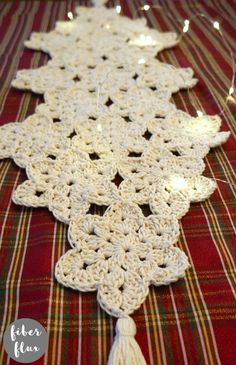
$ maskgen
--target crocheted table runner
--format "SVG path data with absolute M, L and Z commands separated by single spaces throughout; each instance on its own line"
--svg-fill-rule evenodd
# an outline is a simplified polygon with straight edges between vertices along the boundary
M 64 285 L 80 291 L 97 291 L 97 299 L 102 308 L 109 314 L 118 318 L 116 329 L 117 333 L 107 364 L 146 364 L 135 338 L 136 328 L 130 316 L 144 301 L 149 292 L 149 285 L 167 285 L 183 277 L 189 263 L 185 253 L 175 246 L 179 236 L 179 219 L 187 213 L 191 202 L 199 202 L 208 198 L 217 186 L 213 180 L 202 176 L 204 169 L 203 159 L 212 148 L 224 143 L 230 132 L 220 132 L 221 119 L 216 116 L 205 116 L 194 118 L 176 108 L 170 101 L 171 95 L 181 89 L 193 87 L 196 81 L 190 68 L 178 68 L 162 63 L 155 58 L 157 53 L 176 44 L 178 39 L 175 33 L 162 33 L 147 27 L 145 18 L 131 20 L 116 13 L 114 9 L 106 9 L 101 3 L 95 8 L 77 7 L 78 16 L 73 21 L 57 22 L 54 30 L 48 33 L 34 33 L 25 44 L 28 48 L 48 53 L 53 59 L 39 69 L 18 71 L 12 86 L 43 94 L 45 102 L 37 107 L 36 113 L 21 123 L 10 123 L 0 128 L 0 158 L 12 158 L 17 165 L 26 169 L 28 180 L 18 186 L 13 195 L 14 203 L 32 207 L 47 207 L 57 219 L 69 225 L 68 238 L 72 247 L 57 263 L 55 273 L 57 280 Z

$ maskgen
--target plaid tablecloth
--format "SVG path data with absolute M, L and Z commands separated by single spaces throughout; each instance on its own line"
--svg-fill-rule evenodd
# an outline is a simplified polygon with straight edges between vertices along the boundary
M 138 328 L 137 339 L 149 365 L 215 364 L 232 365 L 236 363 L 236 356 L 235 253 L 235 180 L 234 175 L 236 163 L 235 132 L 235 112 L 231 101 L 232 113 L 227 108 L 223 114 L 223 130 L 231 130 L 232 135 L 226 144 L 212 151 L 206 158 L 206 176 L 218 179 L 218 189 L 209 200 L 201 204 L 192 205 L 190 212 L 182 219 L 182 232 L 178 245 L 189 257 L 192 267 L 186 274 L 185 278 L 170 286 L 151 289 L 147 300 L 133 316 Z M 48 365 L 105 365 L 114 335 L 114 320 L 102 311 L 96 301 L 96 293 L 83 294 L 61 287 L 54 278 L 54 266 L 58 259 L 69 247 L 66 235 L 67 227 L 54 219 L 47 209 L 29 209 L 14 205 L 10 198 L 14 188 L 26 178 L 25 172 L 9 160 L 0 161 L 0 271 L 1 307 L 0 311 L 1 339 L 6 326 L 17 318 L 28 317 L 38 320 L 49 332 L 49 349 L 45 356 L 34 363 Z M 21 121 L 34 112 L 35 106 L 44 99 L 31 93 L 14 90 L 10 85 L 17 69 L 37 67 L 46 63 L 49 58 L 44 54 L 24 49 L 23 43 L 33 31 L 48 31 L 53 29 L 56 20 L 66 19 L 67 12 L 72 11 L 77 3 L 70 1 L 0 1 L 0 124 L 16 121 Z M 224 105 L 232 74 L 229 52 L 214 28 L 205 18 L 200 17 L 193 20 L 190 31 L 179 46 L 161 53 L 159 59 L 177 66 L 192 66 L 200 82 L 189 94 L 185 91 L 176 94 L 173 98 L 178 107 L 194 115 L 195 109 L 202 110 L 209 114 L 217 114 Z M 152 10 L 147 13 L 150 25 L 166 31 L 181 29 L 178 19 L 189 19 L 198 11 L 219 21 L 232 50 L 236 51 L 236 4 L 235 0 L 183 1 L 159 0 L 159 4 L 163 6 L 164 11 Z M 120 2 L 125 14 L 133 16 L 142 2 L 129 0 Z M 1 345 L 0 354 L 0 364 L 7 365 L 17 363 L 9 359 Z

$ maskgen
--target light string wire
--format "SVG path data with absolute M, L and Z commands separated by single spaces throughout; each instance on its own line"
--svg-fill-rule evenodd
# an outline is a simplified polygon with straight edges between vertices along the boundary
M 182 32 L 179 35 L 177 40 L 179 44 L 184 37 L 186 33 L 188 33 L 190 29 L 190 25 L 193 20 L 199 17 L 203 18 L 210 22 L 213 27 L 220 35 L 222 39 L 224 44 L 228 51 L 230 55 L 231 61 L 231 67 L 232 73 L 230 85 L 227 96 L 226 97 L 226 101 L 223 108 L 218 115 L 221 116 L 224 112 L 227 107 L 228 107 L 227 102 L 235 102 L 235 98 L 233 96 L 235 90 L 234 86 L 235 82 L 235 77 L 236 67 L 234 54 L 229 44 L 224 35 L 224 33 L 219 22 L 208 16 L 203 13 L 199 12 L 193 15 L 188 19 L 182 20 L 184 19 L 176 18 L 174 19 L 172 15 L 167 11 L 164 13 L 171 19 L 183 24 Z M 147 12 L 152 9 L 157 9 L 161 11 L 166 10 L 160 5 L 152 5 L 146 4 L 141 7 L 137 8 L 134 14 L 134 19 L 138 15 L 139 11 Z M 236 188 L 236 184 L 231 183 L 225 180 L 213 177 L 213 180 L 217 183 L 219 181 L 227 184 L 232 187 Z M 121 14 L 122 8 L 120 5 L 116 5 L 116 10 L 117 14 Z M 203 111 L 196 110 L 197 116 L 203 116 Z M 189 87 L 187 90 L 189 99 L 191 99 Z
M 228 182 L 228 181 L 217 178 L 211 177 L 214 179 L 212 180 L 219 181 L 225 183 L 226 183 L 232 187 L 236 188 L 236 184 Z
M 170 19 L 178 22 L 183 24 L 182 32 L 178 35 L 177 41 L 180 43 L 185 35 L 189 32 L 191 22 L 195 19 L 199 17 L 206 19 L 213 27 L 218 33 L 221 37 L 225 46 L 229 53 L 231 62 L 231 66 L 232 74 L 228 91 L 223 108 L 220 108 L 220 112 L 218 115 L 222 115 L 227 107 L 229 102 L 236 104 L 236 101 L 233 95 L 235 92 L 235 86 L 234 88 L 235 80 L 236 66 L 235 57 L 233 51 L 225 37 L 224 33 L 219 22 L 210 17 L 203 13 L 198 12 L 193 15 L 188 19 L 174 18 L 171 13 L 167 11 L 160 5 L 150 5 L 146 4 L 136 9 L 134 14 L 134 18 L 137 18 L 137 16 L 140 11 L 144 12 L 148 12 L 152 9 L 156 9 L 161 11 L 165 13 Z M 121 14 L 122 8 L 119 4 L 115 6 L 117 14 Z M 197 116 L 202 116 L 204 112 L 197 110 L 196 111 Z M 189 99 L 191 99 L 189 87 L 187 90 Z
M 220 35 L 222 39 L 224 44 L 228 51 L 230 55 L 231 61 L 231 65 L 232 73 L 230 85 L 226 98 L 226 102 L 224 106 L 219 115 L 223 115 L 222 114 L 226 109 L 228 101 L 235 102 L 233 95 L 235 93 L 235 89 L 234 84 L 235 84 L 236 64 L 235 59 L 233 51 L 225 37 L 223 31 L 219 22 L 210 17 L 203 13 L 199 12 L 196 13 L 189 18 L 184 20 L 179 18 L 175 18 L 159 4 L 153 5 L 146 4 L 137 8 L 134 14 L 134 19 L 138 15 L 139 11 L 147 12 L 152 9 L 157 9 L 161 11 L 164 11 L 167 16 L 171 19 L 178 22 L 183 24 L 182 32 L 179 35 L 177 41 L 180 43 L 186 33 L 188 33 L 190 29 L 190 25 L 193 20 L 199 17 L 203 18 L 210 22 L 213 27 Z M 116 14 L 120 15 L 122 11 L 121 4 L 115 6 Z M 73 13 L 70 11 L 66 14 L 70 20 L 74 19 Z M 203 114 L 200 110 L 196 111 L 198 116 L 202 116 Z M 96 6 L 96 0 L 91 0 L 92 6 Z M 189 94 L 189 88 L 188 91 Z
M 183 24 L 182 32 L 178 35 L 177 42 L 180 43 L 185 35 L 190 29 L 190 25 L 193 20 L 199 17 L 206 19 L 220 35 L 226 48 L 230 54 L 232 75 L 231 78 L 230 86 L 228 89 L 228 93 L 226 97 L 226 101 L 223 108 L 220 108 L 220 113 L 217 115 L 221 116 L 224 112 L 227 107 L 229 102 L 233 102 L 236 106 L 236 101 L 233 95 L 235 92 L 235 88 L 234 86 L 235 82 L 236 64 L 234 55 L 233 51 L 225 37 L 223 31 L 219 22 L 210 17 L 203 13 L 199 12 L 196 13 L 189 18 L 184 20 L 179 18 L 175 18 L 159 4 L 153 5 L 146 4 L 137 8 L 134 14 L 134 18 L 137 18 L 139 11 L 147 12 L 152 9 L 156 9 L 161 11 L 165 13 L 169 18 L 173 20 Z M 122 11 L 121 4 L 115 6 L 116 14 L 120 15 Z M 70 20 L 74 19 L 73 13 L 70 11 L 66 14 Z M 196 112 L 197 116 L 203 116 L 203 112 L 197 109 Z M 191 100 L 190 89 L 187 89 L 189 100 Z M 96 6 L 96 0 L 91 0 L 92 6 Z M 149 42 L 153 37 L 148 36 Z M 103 84 L 106 80 L 104 78 Z M 99 101 L 99 95 L 98 98 Z
M 188 33 L 190 29 L 190 25 L 191 21 L 199 17 L 201 17 L 209 21 L 213 27 L 220 35 L 230 55 L 231 61 L 232 76 L 230 85 L 226 99 L 226 103 L 221 111 L 218 115 L 222 115 L 227 107 L 227 102 L 231 101 L 235 103 L 235 98 L 232 96 L 235 92 L 234 84 L 235 82 L 235 73 L 236 67 L 234 54 L 228 42 L 225 37 L 222 29 L 219 22 L 208 16 L 203 13 L 197 13 L 193 15 L 188 19 L 182 20 L 184 19 L 175 18 L 167 11 L 164 13 L 171 19 L 183 24 L 182 32 L 179 35 L 177 39 L 178 43 L 182 40 L 186 33 Z M 146 4 L 136 9 L 134 15 L 134 19 L 138 15 L 139 11 L 147 12 L 152 9 L 157 9 L 162 11 L 166 10 L 160 5 L 150 5 Z M 102 81 L 98 83 L 97 92 L 97 111 L 99 110 L 100 96 L 103 86 L 112 71 L 113 70 L 109 70 Z M 232 187 L 236 188 L 236 184 L 234 184 L 222 179 L 212 177 L 215 182 L 219 181 L 227 184 Z M 121 4 L 115 6 L 115 10 L 118 15 L 120 15 L 122 11 Z M 74 20 L 74 16 L 72 12 L 68 12 L 67 15 L 70 20 Z M 203 116 L 203 111 L 196 110 L 197 116 Z M 189 88 L 187 90 L 189 99 L 191 99 Z M 96 5 L 96 1 L 93 0 L 92 5 L 94 6 Z

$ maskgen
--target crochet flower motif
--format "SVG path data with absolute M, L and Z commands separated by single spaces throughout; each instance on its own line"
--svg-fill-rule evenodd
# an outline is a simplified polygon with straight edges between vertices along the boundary
M 48 64 L 36 69 L 18 71 L 12 85 L 17 88 L 29 90 L 42 94 L 51 89 L 71 89 L 78 85 L 80 90 L 103 93 L 115 93 L 120 95 L 131 88 L 137 88 L 148 87 L 154 95 L 164 94 L 169 99 L 171 94 L 183 88 L 193 87 L 197 81 L 193 76 L 193 70 L 189 68 L 176 68 L 171 65 L 162 63 L 156 59 L 156 53 L 177 43 L 177 37 L 175 33 L 161 33 L 146 26 L 146 19 L 138 19 L 131 22 L 129 18 L 117 16 L 112 10 L 102 8 L 102 12 L 92 9 L 88 12 L 83 8 L 77 8 L 80 13 L 79 18 L 69 22 L 57 22 L 55 30 L 48 33 L 33 33 L 30 40 L 25 42 L 26 47 L 43 51 L 49 54 L 52 59 Z M 94 22 L 96 22 L 96 33 L 94 29 Z
M 93 205 L 103 206 L 107 207 L 120 199 L 141 205 L 148 205 L 152 214 L 157 214 L 160 210 L 172 215 L 175 209 L 177 218 L 181 218 L 188 210 L 190 201 L 200 201 L 209 197 L 215 188 L 215 183 L 211 180 L 201 176 L 204 169 L 203 157 L 208 153 L 210 147 L 214 147 L 229 137 L 227 132 L 218 132 L 220 125 L 220 120 L 214 117 L 205 119 L 188 117 L 183 113 L 177 111 L 164 118 L 152 119 L 142 123 L 138 120 L 129 122 L 119 117 L 110 119 L 105 115 L 82 120 L 79 125 L 74 125 L 69 136 L 67 124 L 56 123 L 58 130 L 52 125 L 52 130 L 55 135 L 55 139 L 51 138 L 52 146 L 49 142 L 50 132 L 50 123 L 48 127 L 48 143 L 43 144 L 43 139 L 39 140 L 42 157 L 32 158 L 27 165 L 26 170 L 29 180 L 20 185 L 16 190 L 13 197 L 16 203 L 28 206 L 47 206 L 59 220 L 67 223 L 72 219 L 88 213 Z M 18 132 L 19 139 L 15 153 L 15 160 L 19 163 L 21 156 L 27 156 L 28 162 L 36 148 L 33 144 L 31 148 L 31 153 L 23 154 L 26 127 Z M 39 123 L 39 130 L 36 124 L 37 119 L 31 119 L 35 128 L 31 136 L 47 125 Z M 172 180 L 177 178 L 185 180 L 180 186 L 175 187 Z M 66 137 L 63 146 L 57 136 L 63 136 L 63 132 Z M 200 127 L 202 123 L 204 127 L 204 135 Z M 51 119 L 44 117 L 43 122 Z
M 130 314 L 142 304 L 148 294 L 148 285 L 166 285 L 182 277 L 189 264 L 186 256 L 180 249 L 171 246 L 177 241 L 179 233 L 179 227 L 177 219 L 173 217 L 158 217 L 154 216 L 144 217 L 140 208 L 132 204 L 116 203 L 110 207 L 103 217 L 90 215 L 71 222 L 69 230 L 69 241 L 74 248 L 61 257 L 56 266 L 55 273 L 57 280 L 66 286 L 83 291 L 91 291 L 98 290 L 98 300 L 102 308 L 108 313 L 114 316 L 119 317 Z
M 117 91 L 109 91 L 104 88 L 101 88 L 98 94 L 98 86 L 89 88 L 89 91 L 81 90 L 80 86 L 77 85 L 72 88 L 55 90 L 56 89 L 50 90 L 45 93 L 45 104 L 40 104 L 37 108 L 37 112 L 48 115 L 53 118 L 57 118 L 66 123 L 70 123 L 74 120 L 78 122 L 80 118 L 91 117 L 91 116 L 95 117 L 100 114 L 126 117 L 130 116 L 131 120 L 139 119 L 144 121 L 148 118 L 153 118 L 156 116 L 164 117 L 176 109 L 174 105 L 169 102 L 169 94 L 167 95 L 159 90 L 157 94 L 148 87 L 138 88 L 135 87 L 127 88 Z M 86 105 L 84 102 L 86 99 Z M 137 106 L 137 100 L 139 101 Z
M 122 90 L 126 90 L 136 87 L 149 87 L 153 95 L 164 94 L 170 97 L 172 93 L 176 92 L 180 90 L 192 87 L 196 84 L 197 80 L 193 78 L 193 71 L 189 68 L 178 69 L 170 65 L 162 63 L 157 60 L 148 61 L 143 65 L 138 65 L 139 55 L 135 63 L 136 67 L 121 59 L 118 63 L 118 55 L 116 62 L 112 61 L 104 62 L 99 64 L 93 63 L 90 58 L 90 54 L 88 51 L 86 60 L 91 60 L 86 69 L 84 63 L 69 68 L 64 66 L 64 62 L 54 61 L 47 62 L 48 64 L 37 69 L 29 70 L 21 70 L 17 72 L 16 78 L 12 83 L 13 86 L 20 89 L 31 90 L 36 93 L 42 94 L 51 89 L 58 89 L 69 88 L 73 89 L 74 86 L 79 86 L 80 89 L 92 92 L 98 89 L 99 85 L 102 85 L 103 94 L 109 90 L 109 93 L 118 93 L 122 94 Z
M 157 214 L 161 211 L 167 214 L 175 214 L 179 219 L 187 212 L 191 201 L 200 201 L 209 196 L 215 190 L 215 182 L 199 175 L 203 167 L 201 159 L 180 157 L 164 157 L 157 163 L 155 159 L 150 166 L 141 161 L 127 163 L 127 158 L 121 159 L 109 158 L 90 160 L 94 156 L 76 149 L 70 149 L 54 160 L 47 158 L 34 160 L 26 169 L 29 180 L 19 185 L 13 196 L 14 203 L 29 206 L 48 206 L 56 218 L 66 223 L 90 212 L 94 205 L 106 208 L 118 201 L 127 201 L 135 203 L 145 210 L 147 208 L 148 214 Z M 171 181 L 173 174 L 181 171 L 185 184 L 176 190 Z
M 37 50 L 41 50 L 50 54 L 51 58 L 59 58 L 65 56 L 70 60 L 69 54 L 73 58 L 73 54 L 80 57 L 81 53 L 92 48 L 96 54 L 102 55 L 108 52 L 110 56 L 119 49 L 126 47 L 132 55 L 142 47 L 142 54 L 149 57 L 153 57 L 163 49 L 172 47 L 178 42 L 176 33 L 170 32 L 159 32 L 155 29 L 151 29 L 146 25 L 148 21 L 144 18 L 131 20 L 127 17 L 117 15 L 114 9 L 89 9 L 82 7 L 78 7 L 77 10 L 79 16 L 72 21 L 62 21 L 56 22 L 55 30 L 48 33 L 32 33 L 30 40 L 24 43 L 29 48 Z M 148 47 L 143 47 L 141 43 L 135 46 L 133 40 L 139 39 L 140 34 L 151 36 L 154 42 Z M 94 32 L 94 24 L 96 24 L 96 32 Z M 105 37 L 109 41 L 103 42 Z
M 181 162 L 185 164 L 190 157 L 195 158 L 195 162 L 205 156 L 211 147 L 215 147 L 225 142 L 229 136 L 229 132 L 219 132 L 221 122 L 220 118 L 206 116 L 195 118 L 190 117 L 186 113 L 175 110 L 164 116 L 156 114 L 157 110 L 161 111 L 161 104 L 152 111 L 151 108 L 140 114 L 136 109 L 121 108 L 119 113 L 115 113 L 115 109 L 108 111 L 97 111 L 92 107 L 87 110 L 74 108 L 72 102 L 70 110 L 74 110 L 70 114 L 65 104 L 65 109 L 62 102 L 62 109 L 54 108 L 49 104 L 51 112 L 42 114 L 39 111 L 21 123 L 10 123 L 0 128 L 0 158 L 12 157 L 19 167 L 26 167 L 33 159 L 41 157 L 47 157 L 54 159 L 70 148 L 74 148 L 86 153 L 98 159 L 97 164 L 106 158 L 111 158 L 111 164 L 123 159 L 121 169 L 124 176 L 130 177 L 132 170 L 149 169 L 150 165 L 156 167 L 156 174 L 163 175 L 162 164 L 157 171 L 158 163 L 163 157 L 170 158 L 176 174 Z M 203 170 L 203 165 L 199 160 L 197 169 L 194 174 L 200 174 Z M 190 176 L 193 170 L 189 168 L 188 175 L 185 168 L 182 174 Z M 57 110 L 57 116 L 53 110 Z M 173 157 L 181 157 L 173 160 Z M 182 167 L 178 173 L 182 173 Z M 120 102 L 120 106 L 125 105 Z M 45 104 L 41 104 L 42 109 Z
M 91 213 L 100 207 L 106 210 L 114 203 L 120 201 L 125 201 L 138 205 L 143 212 L 144 216 L 153 214 L 157 215 L 161 214 L 166 216 L 173 215 L 180 218 L 188 212 L 190 201 L 201 201 L 207 198 L 214 191 L 216 186 L 213 180 L 200 176 L 184 178 L 184 183 L 176 188 L 172 181 L 174 176 L 172 173 L 167 179 L 156 176 L 155 172 L 141 171 L 136 174 L 132 177 L 122 175 L 122 168 L 117 171 L 114 160 L 103 160 L 97 164 L 90 160 L 85 153 L 81 153 L 69 151 L 55 161 L 48 159 L 36 160 L 29 165 L 27 169 L 27 173 L 30 179 L 19 185 L 14 193 L 13 198 L 14 202 L 18 204 L 35 207 L 40 206 L 47 206 L 52 211 L 56 218 L 63 222 L 67 223 L 86 214 Z M 167 160 L 163 160 L 163 165 L 167 163 Z

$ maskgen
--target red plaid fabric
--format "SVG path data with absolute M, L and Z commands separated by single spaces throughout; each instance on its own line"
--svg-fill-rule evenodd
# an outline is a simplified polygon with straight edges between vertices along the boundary
M 218 179 L 218 189 L 209 200 L 201 204 L 192 205 L 190 211 L 182 220 L 182 232 L 178 245 L 189 257 L 192 267 L 188 270 L 185 278 L 170 286 L 151 289 L 147 300 L 133 316 L 138 328 L 137 340 L 149 365 L 189 364 L 194 365 L 235 364 L 236 331 L 235 278 L 235 175 L 236 160 L 235 135 L 235 109 L 230 101 L 231 112 L 227 107 L 223 114 L 223 130 L 231 130 L 231 136 L 226 144 L 212 151 L 206 158 L 206 176 Z M 49 347 L 46 355 L 34 363 L 38 365 L 102 365 L 106 363 L 113 339 L 115 321 L 101 310 L 96 301 L 96 293 L 81 293 L 61 287 L 54 278 L 54 266 L 58 259 L 69 247 L 66 235 L 67 227 L 54 219 L 47 209 L 29 209 L 16 205 L 10 200 L 13 189 L 26 178 L 25 173 L 10 160 L 0 161 L 0 272 L 1 308 L 0 312 L 1 338 L 6 327 L 17 318 L 28 317 L 38 320 L 49 332 Z M 48 31 L 53 29 L 56 20 L 66 19 L 67 12 L 74 10 L 75 2 L 70 1 L 0 1 L 0 124 L 16 121 L 21 121 L 34 112 L 37 104 L 42 102 L 42 98 L 29 92 L 22 92 L 11 88 L 10 83 L 18 69 L 39 67 L 47 62 L 48 58 L 45 54 L 24 49 L 23 42 L 28 39 L 32 31 Z M 204 18 L 198 17 L 192 21 L 190 31 L 177 47 L 160 53 L 159 59 L 177 66 L 191 66 L 200 80 L 197 86 L 188 93 L 184 91 L 174 95 L 173 99 L 177 106 L 193 115 L 196 109 L 203 110 L 208 114 L 218 114 L 224 106 L 232 74 L 229 51 L 210 23 Z M 189 0 L 159 0 L 164 10 L 152 9 L 146 14 L 151 26 L 164 30 L 181 30 L 179 19 L 189 19 L 198 11 L 219 21 L 232 50 L 236 51 L 235 34 L 236 4 L 234 0 L 202 0 L 194 2 Z M 131 17 L 137 14 L 136 10 L 145 2 L 120 1 L 123 12 Z M 1 345 L 0 352 L 0 364 L 12 365 L 17 362 L 9 359 Z M 146 0 L 148 4 L 158 3 Z

